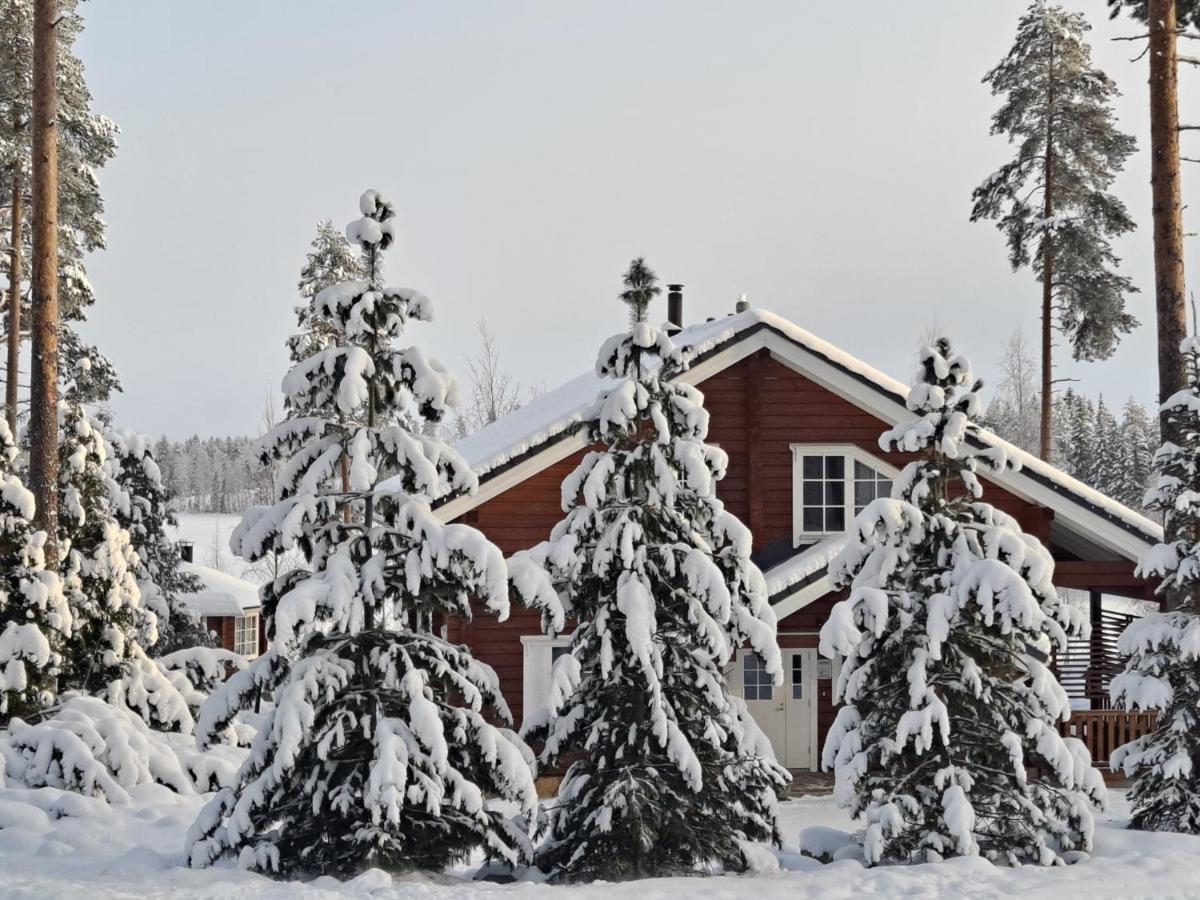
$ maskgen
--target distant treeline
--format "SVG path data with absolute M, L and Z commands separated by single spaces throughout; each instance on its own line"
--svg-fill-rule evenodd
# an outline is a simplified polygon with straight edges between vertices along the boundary
M 193 436 L 182 442 L 173 442 L 164 437 L 156 443 L 155 452 L 165 483 L 175 495 L 177 510 L 190 512 L 241 513 L 247 506 L 271 502 L 271 471 L 260 463 L 253 451 L 255 439 L 246 436 L 204 438 Z

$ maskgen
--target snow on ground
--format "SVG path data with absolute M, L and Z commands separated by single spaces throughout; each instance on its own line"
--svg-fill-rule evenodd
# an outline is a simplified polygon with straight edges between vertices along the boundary
M 133 789 L 131 806 L 112 806 L 53 789 L 0 789 L 0 898 L 86 897 L 92 900 L 121 897 L 154 898 L 313 898 L 332 897 L 419 898 L 423 900 L 551 900 L 558 895 L 573 900 L 609 898 L 613 887 L 600 884 L 568 888 L 529 883 L 506 885 L 470 882 L 468 869 L 451 875 L 393 877 L 375 870 L 343 885 L 327 878 L 304 884 L 284 884 L 234 869 L 191 870 L 180 867 L 184 834 L 203 799 L 180 797 L 157 785 L 142 785 Z M 1192 873 L 1200 853 L 1200 838 L 1123 831 L 1128 811 L 1122 793 L 1112 793 L 1113 810 L 1099 818 L 1096 855 L 1071 867 L 1004 869 L 977 859 L 918 866 L 866 869 L 850 859 L 825 866 L 800 856 L 795 843 L 802 828 L 817 825 L 850 830 L 850 821 L 827 796 L 794 798 L 780 806 L 786 847 L 775 854 L 780 871 L 741 876 L 644 880 L 620 888 L 630 896 L 656 900 L 730 900 L 753 893 L 757 900 L 781 900 L 874 897 L 1038 897 L 1055 898 L 1200 897 L 1200 884 Z

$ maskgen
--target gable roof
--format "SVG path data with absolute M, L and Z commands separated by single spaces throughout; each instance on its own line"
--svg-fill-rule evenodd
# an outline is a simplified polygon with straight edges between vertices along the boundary
M 257 586 L 245 580 L 202 565 L 184 561 L 179 564 L 180 571 L 198 578 L 203 588 L 196 592 L 181 592 L 178 596 L 183 603 L 203 617 L 240 617 L 261 607 Z
M 685 328 L 672 337 L 678 346 L 692 350 L 692 365 L 679 379 L 696 384 L 765 347 L 778 360 L 889 424 L 912 418 L 904 403 L 910 388 L 784 318 L 765 310 L 754 309 Z M 441 516 L 452 519 L 584 446 L 583 426 L 591 417 L 599 393 L 613 383 L 587 372 L 458 442 L 455 447 L 480 474 L 480 490 L 474 495 L 448 498 L 439 504 Z M 1025 500 L 1055 510 L 1056 522 L 1088 541 L 1131 560 L 1162 538 L 1161 526 L 992 433 L 981 430 L 978 444 L 1003 448 L 1022 468 L 986 478 Z

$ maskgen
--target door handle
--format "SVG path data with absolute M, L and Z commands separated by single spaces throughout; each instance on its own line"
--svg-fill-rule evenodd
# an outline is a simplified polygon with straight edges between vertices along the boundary
M 784 711 L 785 707 L 785 704 L 781 702 L 775 707 L 775 711 L 780 711 L 780 712 Z

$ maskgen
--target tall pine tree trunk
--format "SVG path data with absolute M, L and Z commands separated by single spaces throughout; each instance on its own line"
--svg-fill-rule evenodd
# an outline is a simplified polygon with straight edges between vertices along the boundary
M 1151 165 L 1158 344 L 1159 398 L 1161 403 L 1187 385 L 1180 345 L 1186 334 L 1186 320 L 1178 115 L 1176 39 L 1176 0 L 1148 0 L 1150 75 Z M 1161 417 L 1164 440 L 1179 442 L 1165 418 Z
M 1039 457 L 1050 463 L 1052 452 L 1052 346 L 1053 302 L 1052 291 L 1053 257 L 1048 246 L 1043 257 L 1043 273 L 1041 340 L 1041 387 L 1039 441 Z M 1047 192 L 1046 215 L 1050 216 L 1050 200 Z
M 5 405 L 7 422 L 15 437 L 17 427 L 17 417 L 21 312 L 21 295 L 20 286 L 23 276 L 23 262 L 22 253 L 25 185 L 20 166 L 14 168 L 12 189 L 13 193 L 9 277 L 10 284 L 9 299 Z
M 1186 386 L 1186 374 L 1180 345 L 1186 334 L 1186 320 L 1178 115 L 1176 36 L 1177 25 L 1175 0 L 1148 0 L 1151 140 L 1151 168 L 1159 385 L 1160 403 Z M 1163 441 L 1182 445 L 1182 438 L 1160 410 L 1160 419 Z M 1167 597 L 1168 608 L 1179 608 L 1187 598 L 1181 591 L 1171 591 Z M 1177 536 L 1168 534 L 1168 541 Z
M 31 485 L 36 501 L 36 524 L 47 533 L 46 556 L 48 569 L 58 561 L 57 418 L 58 330 L 59 324 L 57 270 L 58 256 L 57 88 L 56 84 L 58 0 L 35 0 L 34 14 L 32 238 L 32 376 L 30 434 L 30 463 Z
M 1044 232 L 1042 240 L 1043 257 L 1042 288 L 1040 423 L 1039 432 L 1039 456 L 1043 460 L 1050 462 L 1052 442 L 1052 352 L 1053 330 L 1053 243 L 1048 232 Z M 1044 173 L 1044 216 L 1046 229 L 1053 212 L 1053 205 L 1054 77 L 1054 47 L 1051 43 L 1047 74 L 1047 85 L 1048 89 Z

